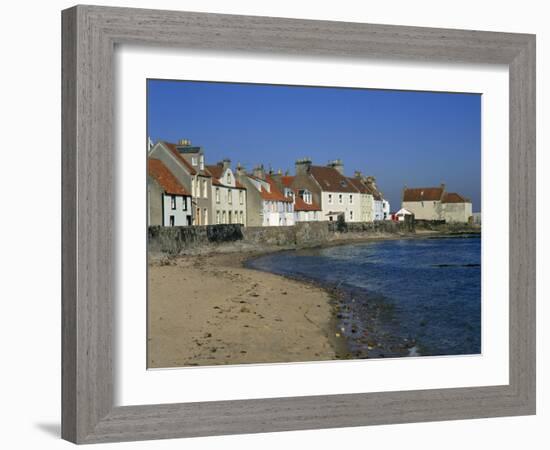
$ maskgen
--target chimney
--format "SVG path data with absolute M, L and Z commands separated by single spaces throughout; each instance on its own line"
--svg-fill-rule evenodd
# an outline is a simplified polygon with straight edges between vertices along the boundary
M 355 178 L 359 179 L 360 180 L 364 179 L 363 178 L 362 172 L 358 170 L 357 169 L 354 173 Z
M 244 168 L 239 161 L 236 166 L 235 175 L 238 177 L 240 177 L 246 174 L 246 172 Z
M 366 182 L 368 185 L 373 187 L 376 188 L 376 180 L 374 176 L 369 176 L 366 178 Z
M 229 168 L 230 168 L 231 164 L 231 160 L 227 158 L 225 158 L 220 162 L 217 164 L 222 167 L 223 171 L 224 171 Z
M 337 160 L 330 161 L 327 166 L 335 169 L 342 175 L 344 175 L 344 168 L 343 161 L 340 159 L 335 159 Z
M 183 146 L 191 146 L 191 140 L 187 139 L 181 139 L 178 141 L 178 145 Z
M 312 162 L 311 159 L 306 157 L 298 160 L 295 163 L 295 167 L 296 175 L 306 175 L 309 173 L 311 166 Z
M 254 176 L 263 180 L 265 180 L 265 172 L 263 164 L 260 164 L 253 169 L 253 174 Z

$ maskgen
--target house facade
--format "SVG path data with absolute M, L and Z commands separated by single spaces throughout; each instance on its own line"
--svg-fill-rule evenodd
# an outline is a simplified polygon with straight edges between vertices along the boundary
M 370 222 L 374 221 L 375 214 L 374 197 L 372 192 L 365 184 L 362 179 L 363 178 L 360 172 L 356 171 L 354 177 L 349 179 L 350 183 L 359 191 L 360 195 L 360 222 Z
M 207 165 L 206 169 L 212 177 L 212 191 L 211 196 L 212 202 L 213 220 L 215 224 L 247 224 L 247 190 L 236 178 L 234 173 L 231 168 L 231 161 L 226 159 L 214 165 Z
M 254 169 L 252 174 L 246 173 L 243 167 L 238 166 L 236 172 L 237 181 L 247 190 L 247 226 L 289 226 L 294 225 L 294 207 L 292 199 L 285 196 L 277 186 L 277 184 L 271 176 L 266 174 L 262 164 Z
M 312 196 L 312 200 L 320 206 L 321 210 L 321 220 L 336 221 L 341 214 L 347 222 L 357 222 L 361 221 L 361 204 L 360 193 L 344 174 L 344 168 L 342 160 L 331 161 L 327 166 L 318 166 L 312 165 L 311 159 L 307 158 L 296 161 L 296 170 L 296 174 L 292 183 L 293 190 L 308 190 Z
M 192 203 L 190 194 L 170 171 L 160 159 L 148 158 L 147 165 L 147 194 L 148 216 L 148 225 L 175 226 L 191 226 L 193 221 L 192 214 Z
M 204 151 L 201 147 L 192 146 L 190 141 L 186 140 L 180 140 L 177 144 L 161 141 L 157 142 L 149 151 L 149 157 L 161 160 L 165 164 L 187 191 L 191 193 L 192 197 L 193 219 L 193 225 L 207 225 L 212 223 L 212 204 L 211 200 L 212 188 L 212 176 L 206 171 Z
M 467 223 L 472 215 L 472 206 L 471 201 L 457 193 L 450 193 L 446 192 L 445 184 L 442 184 L 438 187 L 414 188 L 404 188 L 403 195 L 402 208 L 406 209 L 415 215 L 415 220 L 441 221 L 452 222 Z
M 308 188 L 298 189 L 292 187 L 295 177 L 288 175 L 282 175 L 282 171 L 277 174 L 272 174 L 271 177 L 275 182 L 278 189 L 282 192 L 285 197 L 289 198 L 293 201 L 294 211 L 294 222 L 310 222 L 322 220 L 322 211 L 320 205 L 313 200 L 313 194 Z

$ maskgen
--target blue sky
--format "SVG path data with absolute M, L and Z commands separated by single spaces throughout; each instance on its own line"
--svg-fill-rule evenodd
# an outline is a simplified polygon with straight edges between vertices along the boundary
M 147 132 L 154 142 L 161 140 L 173 142 L 185 138 L 204 148 L 208 165 L 227 157 L 251 170 L 255 164 L 263 163 L 266 168 L 289 170 L 294 174 L 294 163 L 297 158 L 311 157 L 316 165 L 325 165 L 330 159 L 343 158 L 346 175 L 352 176 L 355 170 L 375 176 L 381 190 L 390 201 L 392 211 L 400 208 L 402 187 L 428 187 L 446 183 L 447 190 L 457 192 L 472 199 L 474 211 L 480 211 L 481 167 L 481 95 L 470 94 L 265 85 L 157 80 L 148 80 L 148 115 Z

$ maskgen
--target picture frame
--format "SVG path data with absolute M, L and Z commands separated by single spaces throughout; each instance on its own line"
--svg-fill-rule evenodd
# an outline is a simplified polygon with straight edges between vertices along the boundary
M 76 6 L 62 12 L 62 400 L 62 438 L 77 443 L 90 443 L 235 434 L 536 414 L 535 348 L 535 183 L 535 35 L 322 21 L 91 6 Z M 350 394 L 128 406 L 114 406 L 113 340 L 116 263 L 113 256 L 114 160 L 114 50 L 118 44 L 139 44 L 205 50 L 256 52 L 328 57 L 375 58 L 421 61 L 503 64 L 509 67 L 510 204 L 509 355 L 509 385 Z

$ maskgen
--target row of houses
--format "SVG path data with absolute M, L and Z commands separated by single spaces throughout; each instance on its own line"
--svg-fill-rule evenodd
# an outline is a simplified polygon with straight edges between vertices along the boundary
M 342 160 L 335 160 L 324 166 L 314 165 L 309 157 L 296 161 L 295 175 L 265 170 L 263 165 L 255 167 L 251 173 L 238 164 L 233 171 L 230 160 L 226 159 L 214 165 L 206 165 L 203 147 L 193 145 L 189 140 L 182 140 L 175 144 L 162 141 L 150 145 L 148 152 L 148 224 L 153 225 L 176 226 L 220 224 L 241 224 L 247 226 L 290 226 L 298 222 L 317 221 L 334 221 L 342 217 L 348 222 L 365 222 L 389 219 L 391 207 L 377 187 L 375 178 L 356 171 L 353 177 L 347 177 L 344 173 L 344 166 Z

